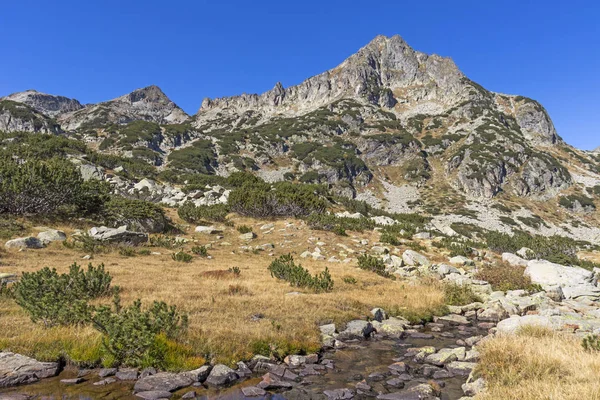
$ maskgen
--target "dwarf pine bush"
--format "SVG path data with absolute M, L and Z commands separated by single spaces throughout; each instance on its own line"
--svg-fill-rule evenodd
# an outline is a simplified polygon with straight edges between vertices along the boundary
M 313 290 L 316 292 L 329 292 L 333 290 L 333 281 L 327 267 L 322 273 L 312 276 L 310 272 L 301 266 L 294 263 L 293 258 L 290 254 L 281 256 L 272 262 L 268 268 L 272 277 L 290 282 L 290 285 L 294 287 L 305 287 Z

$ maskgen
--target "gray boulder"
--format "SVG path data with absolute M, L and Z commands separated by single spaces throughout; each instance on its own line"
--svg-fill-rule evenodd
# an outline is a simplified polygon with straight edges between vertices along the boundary
M 134 387 L 134 391 L 139 392 L 157 391 L 166 392 L 171 392 L 190 386 L 195 382 L 191 377 L 192 376 L 185 373 L 178 374 L 176 373 L 161 372 L 154 375 L 147 376 L 138 380 Z
M 59 241 L 65 241 L 66 239 L 66 234 L 63 232 L 59 230 L 51 229 L 53 230 L 49 230 L 38 233 L 37 237 L 42 243 L 46 245 L 50 243 L 50 242 Z
M 232 369 L 222 364 L 217 364 L 219 365 L 214 366 L 205 382 L 211 386 L 224 386 L 232 383 L 236 381 L 238 377 L 237 373 Z
M 29 357 L 10 352 L 0 352 L 0 388 L 9 387 L 24 384 L 34 383 L 42 379 L 54 376 L 59 372 L 59 367 L 58 363 L 48 362 L 41 362 Z
M 37 238 L 29 236 L 31 237 L 26 237 L 10 240 L 5 243 L 5 248 L 17 248 L 21 249 L 26 248 L 35 249 L 39 249 L 44 247 L 42 241 Z
M 128 231 L 126 226 L 122 226 L 118 228 L 110 228 L 103 226 L 101 227 L 94 227 L 90 229 L 88 233 L 93 239 L 108 243 L 113 243 L 137 245 L 148 242 L 148 234 L 146 233 Z
M 502 260 L 512 266 L 519 266 L 526 267 L 528 263 L 528 261 L 522 258 L 517 255 L 510 253 L 503 253 L 502 256 Z
M 427 267 L 431 265 L 431 262 L 423 255 L 412 250 L 406 250 L 402 256 L 403 261 L 406 265 L 413 266 L 425 266 Z

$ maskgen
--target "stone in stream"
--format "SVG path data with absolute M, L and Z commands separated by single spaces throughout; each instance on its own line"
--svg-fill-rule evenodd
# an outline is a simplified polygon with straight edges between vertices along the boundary
M 386 381 L 386 384 L 390 386 L 392 386 L 399 389 L 403 388 L 405 384 L 405 380 L 400 378 L 401 377 L 395 377 Z
M 145 377 L 153 375 L 157 373 L 157 371 L 156 369 L 152 367 L 147 367 L 149 368 L 144 368 L 140 373 L 140 378 L 145 378 Z
M 484 379 L 482 378 L 478 378 L 478 379 L 472 382 L 468 382 L 462 385 L 462 389 L 465 395 L 470 396 L 474 396 L 484 391 L 486 387 L 486 384 Z
M 256 386 L 265 390 L 287 389 L 291 389 L 293 386 L 293 384 L 289 382 L 281 380 L 276 376 L 270 373 L 266 373 L 263 377 L 262 381 Z
M 477 363 L 471 362 L 467 362 L 455 361 L 446 365 L 446 369 L 453 374 L 463 376 L 468 376 L 475 367 Z
M 199 368 L 191 371 L 184 372 L 184 374 L 188 376 L 195 382 L 204 382 L 208 377 L 212 368 L 211 366 L 203 366 Z
M 236 372 L 230 368 L 222 364 L 217 364 L 219 365 L 214 366 L 205 382 L 211 386 L 222 386 L 227 385 L 237 380 L 238 376 Z
M 113 376 L 117 373 L 117 369 L 115 368 L 104 368 L 99 371 L 98 376 L 102 378 Z
M 371 386 L 365 381 L 367 380 L 362 380 L 355 385 L 356 389 L 360 391 L 367 392 L 371 390 Z
M 155 400 L 168 399 L 172 397 L 172 393 L 163 391 L 144 391 L 146 392 L 142 392 L 136 393 L 136 397 L 138 397 L 145 400 Z
M 392 373 L 392 374 L 399 375 L 408 371 L 408 369 L 407 365 L 403 362 L 396 362 L 396 363 L 389 365 L 388 368 Z
M 93 383 L 93 385 L 98 386 L 102 386 L 114 383 L 117 381 L 115 378 L 109 377 L 107 378 L 106 378 L 97 382 Z
M 182 395 L 181 399 L 186 399 L 184 400 L 191 399 L 195 399 L 196 397 L 196 392 L 192 390 L 193 391 L 189 391 Z
M 339 333 L 339 338 L 343 339 L 362 338 L 369 338 L 374 331 L 373 325 L 370 322 L 361 320 L 354 320 L 347 323 L 345 330 Z
M 179 374 L 175 373 L 161 372 L 154 375 L 150 375 L 142 378 L 137 381 L 134 387 L 134 392 L 147 392 L 152 391 L 169 392 L 173 392 L 179 389 L 190 386 L 194 383 L 194 380 L 188 375 L 184 373 Z
M 461 315 L 455 314 L 449 314 L 449 315 L 438 317 L 434 320 L 439 321 L 444 321 L 449 323 L 453 325 L 465 325 L 470 324 L 470 321 L 465 317 Z
M 433 339 L 434 337 L 432 334 L 420 332 L 410 332 L 409 334 L 410 338 L 417 339 Z
M 124 368 L 117 371 L 115 375 L 119 380 L 137 380 L 138 376 L 138 370 L 136 369 L 128 368 Z
M 79 384 L 85 382 L 85 379 L 78 377 L 80 378 L 64 379 L 60 380 L 60 383 L 68 385 L 74 385 Z
M 341 389 L 327 390 L 322 393 L 327 396 L 328 400 L 346 400 L 353 399 L 354 397 L 354 391 L 346 388 L 345 389 Z
M 242 392 L 244 396 L 249 397 L 255 397 L 264 396 L 266 395 L 266 391 L 258 387 L 254 386 L 249 386 L 251 387 L 245 387 L 241 389 Z
M 458 360 L 457 355 L 452 352 L 448 351 L 440 351 L 440 352 L 427 356 L 424 361 L 429 364 L 437 366 L 444 366 L 444 365 Z
M 238 368 L 237 368 L 236 372 L 239 377 L 242 378 L 248 377 L 252 375 L 252 371 L 250 369 L 245 363 L 241 361 L 237 363 Z
M 424 383 L 415 386 L 402 392 L 397 392 L 385 394 L 381 394 L 376 398 L 379 400 L 433 400 L 438 398 L 437 395 L 438 394 L 430 384 Z
M 10 352 L 0 352 L 0 388 L 13 386 L 37 382 L 42 379 L 54 376 L 58 373 L 59 369 L 58 363 L 48 362 L 41 362 L 29 357 Z

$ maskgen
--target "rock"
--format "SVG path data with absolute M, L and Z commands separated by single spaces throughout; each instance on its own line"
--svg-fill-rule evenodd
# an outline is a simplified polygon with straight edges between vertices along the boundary
M 475 367 L 477 363 L 471 362 L 467 362 L 455 361 L 446 365 L 446 369 L 450 372 L 455 375 L 464 376 L 468 376 Z
M 409 249 L 404 252 L 402 256 L 403 261 L 406 265 L 413 266 L 422 266 L 429 267 L 431 264 L 429 260 L 424 256 L 414 251 Z
M 79 378 L 66 379 L 62 379 L 61 378 L 60 383 L 68 385 L 74 385 L 79 384 L 85 382 L 85 379 L 78 377 Z
M 465 317 L 461 315 L 453 314 L 449 314 L 447 315 L 435 318 L 435 321 L 443 321 L 448 322 L 452 324 L 459 325 L 465 325 L 470 324 L 470 321 Z
M 374 327 L 377 331 L 379 333 L 385 334 L 389 336 L 400 337 L 402 336 L 408 323 L 406 320 L 393 317 L 384 320 L 380 323 L 373 321 L 372 323 Z
M 98 386 L 102 386 L 111 384 L 116 382 L 117 380 L 109 377 L 94 383 L 93 384 L 93 385 Z
M 322 334 L 332 336 L 336 333 L 336 328 L 335 324 L 328 324 L 324 325 L 321 325 L 319 328 Z
M 157 391 L 168 392 L 172 392 L 182 388 L 190 386 L 195 382 L 189 374 L 185 373 L 177 374 L 178 373 L 159 372 L 159 373 L 142 378 L 137 381 L 134 387 L 134 391 L 139 392 Z
M 246 233 L 238 235 L 240 240 L 248 241 L 253 239 L 256 238 L 256 234 L 253 232 L 248 232 Z
M 5 244 L 5 248 L 17 248 L 22 249 L 26 248 L 31 249 L 40 249 L 44 247 L 42 241 L 37 238 L 33 237 L 22 237 L 24 238 L 19 238 L 7 241 Z
M 482 311 L 477 314 L 477 319 L 481 321 L 497 322 L 502 320 L 508 317 L 509 313 L 504 309 L 500 303 L 496 302 L 488 306 Z
M 469 265 L 473 264 L 473 261 L 468 258 L 464 256 L 457 256 L 450 258 L 449 261 L 452 264 L 462 266 Z
M 38 239 L 45 245 L 49 244 L 50 242 L 59 241 L 65 241 L 66 239 L 66 234 L 63 232 L 59 230 L 51 229 L 53 230 L 49 230 L 42 232 L 38 233 Z
M 423 383 L 412 387 L 402 392 L 397 392 L 385 394 L 381 394 L 377 396 L 377 400 L 434 400 L 438 398 L 436 392 L 430 384 Z
M 48 362 L 41 362 L 29 357 L 10 352 L 0 352 L 0 388 L 9 387 L 24 384 L 34 383 L 42 379 L 54 376 L 58 373 L 59 369 L 58 363 Z
M 227 385 L 237 380 L 238 376 L 236 372 L 230 368 L 222 364 L 219 364 L 213 367 L 207 379 L 206 378 L 206 383 L 211 386 L 222 386 Z
M 192 390 L 193 391 L 189 391 L 182 395 L 181 399 L 185 399 L 186 400 L 191 399 L 195 399 L 196 397 L 196 392 Z
M 251 387 L 245 387 L 241 389 L 242 392 L 244 396 L 249 397 L 254 397 L 265 396 L 267 392 L 264 390 L 258 387 L 254 386 L 249 386 Z
M 388 368 L 393 374 L 398 375 L 402 375 L 400 374 L 405 373 L 409 370 L 408 369 L 407 365 L 403 362 L 396 362 L 396 363 L 389 365 Z
M 103 226 L 101 227 L 94 227 L 89 230 L 89 235 L 96 240 L 107 243 L 113 243 L 137 245 L 148 242 L 148 234 L 146 233 L 128 231 L 126 226 L 122 226 L 118 228 L 110 228 Z
M 450 351 L 440 351 L 440 352 L 430 355 L 425 358 L 425 362 L 429 364 L 435 365 L 440 367 L 452 362 L 459 360 L 456 354 Z
M 99 371 L 98 375 L 102 378 L 106 377 L 113 376 L 117 373 L 117 369 L 115 368 L 104 368 Z
M 265 224 L 260 227 L 260 230 L 263 231 L 269 230 L 274 228 L 275 225 L 272 223 L 268 223 L 270 224 Z
M 328 399 L 329 400 L 346 400 L 353 399 L 354 397 L 354 391 L 350 389 L 336 389 L 334 390 L 327 390 L 322 393 L 326 395 Z
M 368 338 L 374 331 L 373 326 L 370 322 L 361 320 L 355 320 L 348 322 L 345 330 L 339 333 L 339 338 L 341 339 L 364 338 Z
M 512 266 L 518 266 L 527 267 L 528 261 L 514 254 L 510 253 L 503 253 L 502 256 L 502 260 Z
M 484 379 L 482 378 L 478 378 L 478 379 L 472 382 L 468 382 L 462 385 L 462 389 L 465 395 L 470 396 L 475 396 L 480 393 L 484 392 L 486 388 L 486 384 Z
M 519 328 L 530 325 L 532 326 L 545 327 L 550 329 L 554 329 L 554 324 L 550 318 L 546 316 L 536 315 L 532 315 L 518 316 L 514 315 L 509 318 L 501 321 L 497 324 L 497 329 L 498 333 L 510 333 L 508 334 L 516 333 Z
M 556 302 L 560 302 L 565 299 L 565 297 L 562 289 L 560 286 L 556 286 L 552 287 L 551 286 L 547 286 L 545 290 L 546 296 L 552 300 Z
M 397 223 L 397 221 L 389 217 L 385 216 L 376 216 L 369 218 L 373 221 L 378 225 L 384 225 L 382 226 L 392 225 Z
M 223 233 L 223 231 L 215 228 L 216 227 L 210 226 L 198 226 L 195 228 L 195 232 L 197 233 L 213 235 L 214 234 L 219 234 Z
M 129 368 L 122 368 L 124 369 L 119 369 L 117 373 L 114 375 L 120 380 L 137 380 L 138 376 L 138 371 L 137 369 Z
M 431 234 L 428 232 L 421 232 L 414 234 L 412 237 L 413 240 L 422 239 L 431 239 Z
M 593 272 L 579 267 L 569 267 L 553 263 L 543 260 L 532 260 L 528 262 L 525 274 L 529 276 L 533 283 L 542 285 L 542 287 L 549 286 L 560 286 L 564 287 L 585 285 L 587 286 L 592 285 L 593 277 Z
M 155 400 L 168 399 L 172 397 L 172 395 L 170 392 L 160 391 L 143 391 L 145 392 L 140 392 L 136 393 L 136 397 L 138 397 L 145 400 Z
M 265 390 L 290 389 L 294 386 L 291 382 L 283 381 L 276 376 L 271 373 L 267 373 L 263 377 L 262 381 L 256 386 Z

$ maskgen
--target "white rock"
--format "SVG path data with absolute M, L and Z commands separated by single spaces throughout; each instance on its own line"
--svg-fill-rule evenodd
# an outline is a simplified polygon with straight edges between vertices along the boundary
M 525 267 L 528 265 L 528 261 L 514 254 L 510 253 L 503 253 L 502 256 L 502 260 L 512 266 L 520 266 Z

